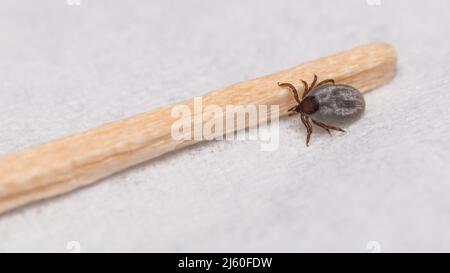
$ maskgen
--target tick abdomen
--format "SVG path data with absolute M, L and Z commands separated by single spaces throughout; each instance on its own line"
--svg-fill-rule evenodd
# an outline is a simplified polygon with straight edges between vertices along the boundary
M 356 88 L 347 85 L 331 84 L 325 84 L 317 87 L 310 91 L 306 97 L 314 97 L 319 106 L 317 111 L 308 115 L 313 119 L 317 121 L 329 124 L 335 124 L 337 125 L 349 123 L 354 121 L 361 117 L 365 109 L 365 102 L 363 96 Z

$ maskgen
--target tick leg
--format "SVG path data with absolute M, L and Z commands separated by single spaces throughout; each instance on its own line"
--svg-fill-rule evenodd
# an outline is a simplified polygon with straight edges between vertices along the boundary
M 298 106 L 294 106 L 289 109 L 288 108 L 288 112 L 295 110 L 297 107 Z
M 329 83 L 334 84 L 335 84 L 335 83 L 334 79 L 326 79 L 328 80 L 321 81 L 321 82 L 317 84 L 317 87 L 321 85 Z
M 331 133 L 329 128 L 325 127 L 321 124 L 320 124 L 314 120 L 312 118 L 312 122 L 316 125 L 322 128 L 327 131 L 330 136 L 331 136 Z
M 308 93 L 309 91 L 308 84 L 303 80 L 300 81 L 303 83 L 304 87 L 304 91 L 302 95 L 302 99 L 305 98 L 305 97 Z
M 346 131 L 338 127 L 327 125 L 323 123 L 316 121 L 312 119 L 312 122 L 316 125 L 324 129 L 331 135 L 330 130 L 330 129 L 333 130 L 344 132 Z
M 278 83 L 278 86 L 283 87 L 289 88 L 293 93 L 294 95 L 294 97 L 297 102 L 297 103 L 301 103 L 300 102 L 297 90 L 296 89 L 292 84 L 288 83 Z
M 318 78 L 316 74 L 314 74 L 314 79 L 309 88 L 308 92 L 312 90 L 314 87 L 316 83 Z
M 306 116 L 302 114 L 301 117 L 301 119 L 303 123 L 307 130 L 307 133 L 306 146 L 309 146 L 309 143 L 311 135 L 313 130 L 312 126 L 309 121 L 309 118 Z
M 318 75 L 314 74 L 314 79 L 311 85 L 308 88 L 308 84 L 303 80 L 300 81 L 303 83 L 304 87 L 304 91 L 302 97 L 302 99 L 306 97 L 306 96 L 314 87 L 317 81 L 317 76 Z
M 288 109 L 288 112 L 292 112 L 287 116 L 292 116 L 297 114 L 300 113 L 296 111 L 297 106 L 293 106 L 295 107 L 290 107 L 292 108 Z

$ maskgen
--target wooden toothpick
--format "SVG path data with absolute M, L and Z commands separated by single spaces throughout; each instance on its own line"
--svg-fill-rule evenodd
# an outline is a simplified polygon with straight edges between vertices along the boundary
M 197 142 L 192 140 L 176 140 L 171 135 L 171 126 L 177 119 L 170 116 L 173 105 L 166 106 L 84 132 L 61 139 L 38 145 L 16 153 L 0 157 L 0 213 L 36 201 L 65 193 L 93 182 L 134 165 Z M 317 74 L 321 79 L 334 79 L 338 83 L 351 85 L 364 92 L 379 86 L 394 78 L 396 67 L 396 54 L 394 48 L 387 44 L 373 43 L 310 62 L 281 72 L 232 85 L 213 92 L 206 93 L 203 97 L 203 107 L 210 105 L 217 105 L 225 109 L 225 105 L 279 105 L 280 116 L 286 115 L 288 109 L 295 104 L 292 94 L 287 90 L 277 86 L 277 82 L 288 82 L 300 84 L 300 79 L 311 79 L 313 74 Z M 193 108 L 193 101 L 189 100 L 181 103 Z M 191 122 L 195 123 L 195 116 L 200 114 L 192 112 Z M 236 129 L 241 129 L 246 125 L 241 125 Z

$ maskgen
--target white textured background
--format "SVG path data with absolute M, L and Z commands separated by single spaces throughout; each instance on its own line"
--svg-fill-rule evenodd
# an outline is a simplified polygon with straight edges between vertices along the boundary
M 303 62 L 372 41 L 385 41 L 393 44 L 399 52 L 399 69 L 397 77 L 389 84 L 366 95 L 367 111 L 363 119 L 347 128 L 349 133 L 332 137 L 316 129 L 310 148 L 305 148 L 305 130 L 294 117 L 281 120 L 280 146 L 276 152 L 261 152 L 258 142 L 219 142 L 202 144 L 152 161 L 65 196 L 18 209 L 0 217 L 0 251 L 48 251 L 67 252 L 67 241 L 78 241 L 83 251 L 275 251 L 346 251 L 367 252 L 366 246 L 369 241 L 378 241 L 382 251 L 450 251 L 450 25 L 448 0 L 410 1 L 381 0 L 381 5 L 369 5 L 379 0 L 321 1 L 144 1 L 81 0 L 81 6 L 70 6 L 63 0 L 2 0 L 0 6 L 0 154 L 6 153 L 93 127 L 234 83 L 285 69 Z

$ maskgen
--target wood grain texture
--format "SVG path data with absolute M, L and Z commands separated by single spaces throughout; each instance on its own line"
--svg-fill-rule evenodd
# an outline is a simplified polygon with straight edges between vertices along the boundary
M 0 158 L 0 213 L 34 201 L 62 194 L 83 186 L 142 162 L 195 143 L 195 141 L 174 140 L 171 136 L 171 126 L 177 119 L 170 116 L 173 105 L 184 104 L 193 108 L 193 100 L 166 106 L 81 133 L 43 144 Z M 396 68 L 396 52 L 391 45 L 380 43 L 373 43 L 310 62 L 281 72 L 236 84 L 203 95 L 203 107 L 210 105 L 217 105 L 224 108 L 225 105 L 279 105 L 281 116 L 287 115 L 286 111 L 295 104 L 292 94 L 287 90 L 277 86 L 277 82 L 291 82 L 301 90 L 299 78 L 310 82 L 315 73 L 322 79 L 334 78 L 337 83 L 352 85 L 364 93 L 385 83 L 394 77 Z M 193 110 L 192 120 L 195 124 L 195 114 Z

